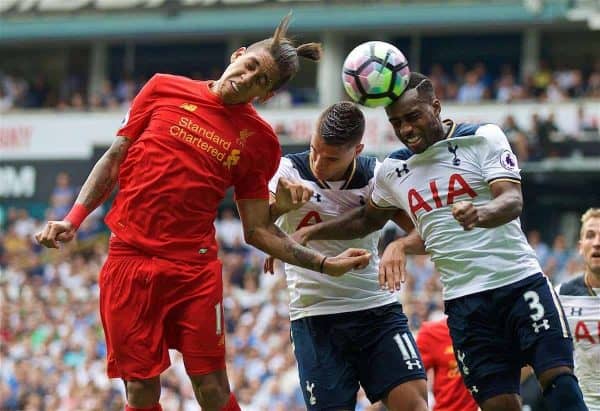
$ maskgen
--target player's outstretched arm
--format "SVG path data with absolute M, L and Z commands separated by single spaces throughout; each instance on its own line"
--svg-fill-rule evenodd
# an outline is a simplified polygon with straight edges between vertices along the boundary
M 371 256 L 367 250 L 359 249 L 350 249 L 334 257 L 329 257 L 301 245 L 293 240 L 271 221 L 268 199 L 254 199 L 252 200 L 239 200 L 237 204 L 244 231 L 245 240 L 249 244 L 285 262 L 334 276 L 339 276 L 352 269 L 361 269 L 367 266 Z
M 504 180 L 499 180 L 494 182 L 490 186 L 493 200 L 481 206 L 475 207 L 471 202 L 459 202 L 455 204 L 452 209 L 452 213 L 455 219 L 462 225 L 465 230 L 470 230 L 475 227 L 490 228 L 497 227 L 507 223 L 519 217 L 522 211 L 523 203 L 521 187 L 520 183 L 516 181 Z
M 67 242 L 73 239 L 76 231 L 84 218 L 102 203 L 109 196 L 117 182 L 120 166 L 125 157 L 131 141 L 123 137 L 117 137 L 111 146 L 98 161 L 93 168 L 82 188 L 70 213 L 61 221 L 48 221 L 43 230 L 35 235 L 36 240 L 42 245 L 49 248 L 58 248 L 58 242 Z
M 399 209 L 382 209 L 374 206 L 369 202 L 363 206 L 350 211 L 332 220 L 301 228 L 292 236 L 295 240 L 303 244 L 312 240 L 321 240 L 334 239 L 341 240 L 359 238 L 363 237 L 383 227 L 389 219 L 393 219 Z

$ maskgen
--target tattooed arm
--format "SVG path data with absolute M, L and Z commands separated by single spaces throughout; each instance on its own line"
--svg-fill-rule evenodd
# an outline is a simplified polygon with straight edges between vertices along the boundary
M 298 244 L 271 222 L 268 199 L 253 199 L 251 200 L 238 200 L 237 205 L 244 229 L 244 234 L 246 242 L 272 256 L 288 263 L 316 271 L 320 271 L 333 276 L 339 276 L 351 269 L 360 269 L 366 267 L 371 256 L 366 250 L 350 249 L 339 255 L 334 257 L 325 256 L 313 250 Z
M 334 239 L 343 240 L 348 239 L 361 238 L 383 227 L 389 219 L 393 219 L 404 228 L 404 226 L 397 221 L 396 216 L 402 212 L 398 209 L 383 209 L 374 207 L 369 200 L 366 205 L 354 209 L 345 213 L 340 216 L 328 221 L 309 226 L 303 227 L 296 232 L 293 236 L 296 240 L 303 244 L 312 240 L 323 240 Z
M 85 208 L 91 212 L 106 200 L 111 193 L 117 182 L 120 166 L 122 162 L 126 157 L 127 151 L 132 141 L 124 137 L 117 137 L 111 146 L 98 161 L 93 168 L 90 174 L 84 184 L 76 200 L 76 204 L 82 204 Z
M 80 210 L 79 213 L 80 220 L 84 218 L 86 212 L 90 213 L 108 198 L 117 182 L 120 165 L 126 157 L 127 151 L 131 143 L 129 139 L 122 137 L 117 137 L 111 146 L 98 161 L 93 168 L 90 174 L 84 184 L 76 200 L 75 205 L 72 211 L 69 215 L 75 210 Z M 66 242 L 71 240 L 74 236 L 77 227 L 67 215 L 63 221 L 48 221 L 44 229 L 35 235 L 36 240 L 42 245 L 51 248 L 58 248 L 58 242 Z

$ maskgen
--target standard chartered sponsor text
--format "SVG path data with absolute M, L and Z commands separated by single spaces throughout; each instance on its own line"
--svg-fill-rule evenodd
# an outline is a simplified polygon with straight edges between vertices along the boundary
M 202 127 L 187 117 L 180 117 L 179 121 L 177 125 L 172 125 L 169 129 L 169 133 L 173 136 L 180 139 L 189 144 L 195 146 L 208 153 L 218 161 L 223 161 L 226 155 L 226 151 L 230 149 L 231 145 L 231 141 L 228 141 L 216 134 L 214 130 L 208 130 Z

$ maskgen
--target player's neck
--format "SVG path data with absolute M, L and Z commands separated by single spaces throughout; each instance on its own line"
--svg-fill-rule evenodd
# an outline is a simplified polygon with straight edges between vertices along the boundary
M 600 274 L 594 273 L 590 270 L 586 270 L 584 276 L 584 280 L 586 284 L 586 285 L 592 288 L 600 288 Z

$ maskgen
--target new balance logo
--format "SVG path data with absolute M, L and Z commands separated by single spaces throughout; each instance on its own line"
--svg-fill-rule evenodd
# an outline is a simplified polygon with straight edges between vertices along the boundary
M 533 322 L 532 325 L 536 334 L 539 333 L 542 328 L 547 331 L 550 327 L 547 319 L 544 319 L 540 322 Z
M 465 358 L 466 354 L 465 353 L 460 351 L 461 350 L 457 350 L 457 358 L 460 364 L 460 367 L 464 375 L 469 375 L 469 369 L 465 364 Z
M 316 397 L 315 397 L 313 392 L 315 385 L 314 383 L 310 383 L 307 379 L 306 384 L 306 390 L 310 397 L 309 396 L 309 401 L 310 405 L 316 405 L 317 401 Z
M 418 356 L 415 348 L 410 338 L 406 332 L 401 335 L 397 333 L 393 337 L 399 348 L 401 352 L 404 361 L 406 365 L 409 370 L 413 370 L 415 368 L 422 369 L 422 365 Z
M 404 163 L 402 169 L 398 168 L 395 169 L 396 172 L 398 177 L 402 177 L 404 173 L 408 174 L 409 173 L 409 169 L 406 163 Z
M 185 110 L 190 112 L 194 112 L 197 108 L 197 105 L 196 105 L 189 103 L 184 103 L 179 107 Z

